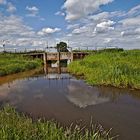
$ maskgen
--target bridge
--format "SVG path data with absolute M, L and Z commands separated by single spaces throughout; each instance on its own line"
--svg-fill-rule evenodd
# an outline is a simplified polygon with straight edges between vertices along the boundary
M 75 60 L 82 59 L 86 56 L 89 55 L 89 52 L 47 52 L 39 53 L 35 52 L 37 53 L 31 53 L 25 54 L 33 58 L 39 58 L 43 60 L 44 64 L 45 65 L 49 65 L 50 63 L 51 62 L 55 62 L 56 60 L 57 64 L 57 68 L 58 67 L 60 66 L 60 62 L 63 61 L 67 61 L 71 62 Z

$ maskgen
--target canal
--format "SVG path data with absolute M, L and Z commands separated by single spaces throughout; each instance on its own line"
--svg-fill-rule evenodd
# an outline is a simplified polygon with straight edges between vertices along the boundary
M 90 86 L 85 83 L 84 80 L 80 80 L 66 72 L 65 68 L 60 71 L 63 73 L 59 74 L 55 73 L 55 69 L 50 69 L 48 74 L 46 74 L 42 71 L 29 72 L 12 75 L 4 77 L 0 77 L 0 100 L 1 106 L 7 103 L 15 107 L 18 111 L 23 112 L 31 117 L 35 119 L 40 118 L 44 118 L 48 120 L 54 120 L 65 126 L 70 126 L 73 122 L 74 126 L 76 124 L 82 126 L 90 127 L 89 126 L 92 119 L 93 125 L 97 125 L 101 124 L 106 131 L 112 128 L 113 135 L 119 135 L 117 139 L 122 140 L 136 140 L 140 139 L 140 91 L 138 90 L 120 89 L 112 87 L 104 87 Z

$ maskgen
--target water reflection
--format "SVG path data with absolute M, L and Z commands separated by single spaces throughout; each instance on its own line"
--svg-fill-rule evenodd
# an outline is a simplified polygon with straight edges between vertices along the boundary
M 4 100 L 12 102 L 12 104 L 19 102 L 21 102 L 21 100 L 27 96 L 28 97 L 30 93 L 30 97 L 31 96 L 35 95 L 35 98 L 42 99 L 45 93 L 50 94 L 53 92 L 58 92 L 59 90 L 62 95 L 63 93 L 63 98 L 65 97 L 66 99 L 75 105 L 80 108 L 85 108 L 88 106 L 106 103 L 109 102 L 117 102 L 121 96 L 126 95 L 126 94 L 132 96 L 136 98 L 139 98 L 139 91 L 133 91 L 124 89 L 120 89 L 111 87 L 93 87 L 86 84 L 85 83 L 85 82 L 80 80 L 76 80 L 75 78 L 68 74 L 67 73 L 63 74 L 54 73 L 52 72 L 56 70 L 55 68 L 50 68 L 51 73 L 50 73 L 46 75 L 42 74 L 43 73 L 41 70 L 41 75 L 36 75 L 35 73 L 35 76 L 29 77 L 23 79 L 18 79 L 13 81 L 11 81 L 11 75 L 8 83 L 4 84 L 5 82 L 0 86 L 0 103 Z M 21 75 L 19 73 L 19 78 L 20 78 Z M 11 101 L 11 100 L 15 100 L 16 101 Z
M 49 67 L 46 65 L 44 65 L 44 72 L 46 75 L 50 73 L 59 73 L 57 74 L 66 73 L 68 72 L 67 67 Z
M 78 121 L 81 120 L 83 124 L 88 125 L 92 116 L 93 122 L 102 124 L 106 128 L 114 128 L 116 133 L 120 134 L 122 140 L 126 139 L 131 140 L 135 137 L 135 139 L 140 139 L 140 132 L 139 134 L 140 126 L 140 91 L 123 89 L 119 89 L 111 87 L 93 87 L 88 85 L 82 80 L 78 80 L 67 73 L 62 74 L 54 73 L 55 69 L 50 69 L 51 73 L 45 75 L 41 69 L 41 73 L 29 74 L 24 75 L 20 74 L 15 76 L 8 76 L 11 78 L 6 77 L 6 81 L 3 76 L 0 80 L 0 103 L 3 104 L 8 103 L 16 107 L 18 110 L 28 114 L 34 118 L 42 117 L 48 119 L 54 119 L 60 122 L 65 125 L 69 125 Z
M 68 100 L 77 106 L 81 108 L 84 108 L 90 105 L 95 105 L 107 102 L 111 99 L 108 97 L 103 97 L 99 95 L 99 90 L 96 88 L 91 87 L 84 84 L 81 85 L 81 83 L 76 81 L 71 82 L 68 86 L 68 94 L 66 96 Z

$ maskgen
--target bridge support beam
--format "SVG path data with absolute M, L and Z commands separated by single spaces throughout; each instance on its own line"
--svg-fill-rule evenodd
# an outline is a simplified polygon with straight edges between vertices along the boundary
M 43 53 L 43 61 L 46 66 L 47 64 L 47 53 Z
M 73 52 L 71 52 L 71 62 L 73 61 L 74 55 L 73 57 Z
M 47 53 L 43 53 L 43 57 L 44 67 L 45 74 L 49 73 L 47 71 Z
M 60 62 L 60 56 L 61 58 L 60 54 L 61 55 L 59 51 L 57 54 L 57 63 L 58 69 L 58 73 L 61 73 L 61 69 Z

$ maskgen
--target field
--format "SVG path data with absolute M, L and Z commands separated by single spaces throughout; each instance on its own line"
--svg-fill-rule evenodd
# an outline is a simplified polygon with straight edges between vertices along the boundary
M 104 132 L 100 130 L 97 130 L 96 133 L 93 129 L 92 131 L 86 130 L 85 129 L 84 134 L 81 129 L 77 126 L 73 129 L 70 128 L 72 127 L 66 128 L 62 127 L 56 123 L 51 121 L 44 121 L 42 120 L 34 121 L 30 118 L 29 118 L 22 114 L 17 113 L 14 108 L 13 108 L 8 105 L 4 107 L 4 108 L 0 110 L 0 139 L 3 140 L 90 140 L 110 140 L 113 138 L 109 138 L 109 136 L 107 132 Z
M 24 56 L 20 54 L 15 54 L 1 53 L 0 56 L 0 76 L 4 76 L 10 74 L 12 74 L 25 71 L 33 69 L 38 67 L 41 66 L 41 62 L 42 64 L 41 60 L 37 59 L 34 59 L 34 60 L 30 58 Z
M 69 71 L 73 74 L 83 76 L 87 82 L 88 83 L 92 85 L 100 85 L 113 86 L 121 88 L 129 88 L 140 89 L 140 50 L 131 50 L 127 51 L 100 51 L 88 56 L 84 59 L 79 61 L 75 61 L 70 64 L 69 67 Z

